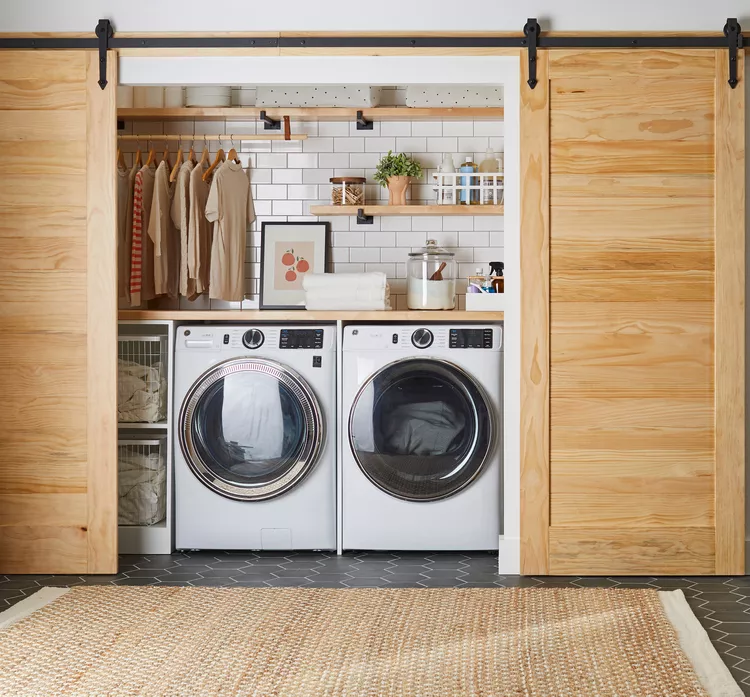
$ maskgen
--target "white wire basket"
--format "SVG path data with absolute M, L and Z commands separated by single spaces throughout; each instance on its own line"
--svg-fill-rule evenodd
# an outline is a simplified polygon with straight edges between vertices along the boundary
M 155 336 L 119 336 L 118 341 L 118 419 L 120 423 L 156 423 L 165 421 L 167 402 L 167 354 L 168 336 Z
M 127 438 L 118 440 L 118 524 L 128 526 L 152 526 L 166 519 L 167 484 L 166 467 L 166 438 L 146 439 Z
M 449 173 L 437 172 L 432 175 L 435 181 L 436 203 L 440 205 L 464 205 L 468 204 L 485 205 L 499 205 L 503 203 L 504 185 L 504 173 L 467 173 L 457 172 Z

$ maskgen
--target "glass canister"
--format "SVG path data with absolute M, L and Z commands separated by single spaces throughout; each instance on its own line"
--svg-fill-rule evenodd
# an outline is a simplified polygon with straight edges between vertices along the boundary
M 332 186 L 331 191 L 331 202 L 333 205 L 356 206 L 365 206 L 365 190 L 366 178 L 360 177 L 334 177 L 329 180 Z
M 455 305 L 455 254 L 440 247 L 435 240 L 428 240 L 426 246 L 418 251 L 410 253 L 407 266 L 407 305 L 409 309 L 418 310 L 452 310 Z

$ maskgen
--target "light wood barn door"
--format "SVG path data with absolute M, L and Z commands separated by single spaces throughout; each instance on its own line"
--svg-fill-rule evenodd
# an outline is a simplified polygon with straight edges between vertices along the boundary
M 96 51 L 6 51 L 0 53 L 0 378 L 0 573 L 115 573 L 117 566 L 116 416 L 116 257 L 115 206 L 116 60 L 109 58 L 107 90 L 98 87 L 99 62 Z
M 549 51 L 549 85 L 550 451 L 548 569 L 550 574 L 743 574 L 744 568 L 744 154 L 743 90 L 727 86 L 727 51 L 632 51 Z

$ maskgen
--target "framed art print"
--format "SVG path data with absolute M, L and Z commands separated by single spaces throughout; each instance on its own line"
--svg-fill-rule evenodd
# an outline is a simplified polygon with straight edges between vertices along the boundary
M 291 309 L 305 310 L 305 298 L 302 286 L 302 279 L 306 273 L 325 273 L 328 262 L 328 257 L 330 226 L 328 222 L 263 222 L 261 232 L 260 289 L 259 306 L 261 310 L 266 309 L 284 310 Z

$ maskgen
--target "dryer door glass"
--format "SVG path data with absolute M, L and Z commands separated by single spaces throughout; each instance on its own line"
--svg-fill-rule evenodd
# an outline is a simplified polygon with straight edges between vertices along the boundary
M 380 489 L 395 497 L 411 501 L 429 501 L 449 497 L 470 484 L 480 473 L 489 453 L 492 441 L 492 426 L 491 409 L 485 396 L 470 376 L 451 363 L 434 359 L 408 359 L 388 365 L 370 378 L 361 389 L 354 402 L 349 419 L 349 433 L 350 445 L 361 470 Z
M 187 394 L 180 413 L 179 433 L 182 450 L 191 469 L 206 486 L 227 497 L 245 501 L 269 499 L 291 489 L 315 466 L 323 440 L 322 413 L 316 397 L 301 377 L 278 363 L 257 359 L 234 359 L 218 365 L 200 378 Z

